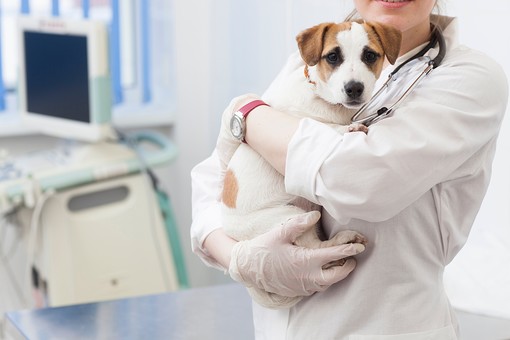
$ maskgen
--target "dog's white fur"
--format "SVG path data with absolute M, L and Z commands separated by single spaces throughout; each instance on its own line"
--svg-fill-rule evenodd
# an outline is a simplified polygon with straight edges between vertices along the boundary
M 375 23 L 363 23 L 350 22 L 338 24 L 328 23 L 315 26 L 302 32 L 297 38 L 302 58 L 305 62 L 307 71 L 302 67 L 285 79 L 285 83 L 274 89 L 265 99 L 273 108 L 303 116 L 310 117 L 329 124 L 340 132 L 345 133 L 356 108 L 369 99 L 384 63 L 385 55 L 392 64 L 398 55 L 400 43 L 400 33 L 394 29 Z M 285 189 L 283 176 L 246 144 L 241 144 L 229 162 L 223 195 L 223 226 L 227 234 L 237 240 L 246 240 L 266 232 L 295 216 L 311 210 L 320 210 L 318 206 L 304 199 L 287 194 Z M 364 237 L 353 231 L 342 231 L 330 240 L 321 241 L 313 229 L 297 239 L 296 244 L 312 248 L 317 248 L 354 242 L 364 242 Z M 290 307 L 299 301 L 301 297 L 287 298 L 251 287 L 250 293 L 256 302 L 270 308 L 279 308 Z M 354 100 L 348 96 L 345 85 L 353 81 L 364 85 L 363 93 Z M 375 52 L 379 57 L 375 63 L 369 65 L 362 59 L 367 50 Z M 341 54 L 342 62 L 333 65 L 326 60 L 331 51 Z M 305 78 L 305 73 L 309 74 L 309 79 Z

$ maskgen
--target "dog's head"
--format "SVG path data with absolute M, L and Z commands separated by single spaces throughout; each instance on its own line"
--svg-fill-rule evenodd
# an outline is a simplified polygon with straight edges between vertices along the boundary
M 392 65 L 396 60 L 400 51 L 401 33 L 397 29 L 379 23 L 369 22 L 364 23 L 352 22 L 345 22 L 341 23 L 325 23 L 309 28 L 301 33 L 296 37 L 301 55 L 308 67 L 308 74 L 310 81 L 316 85 L 316 94 L 331 104 L 341 104 L 348 108 L 357 108 L 370 99 L 375 83 L 381 72 L 386 57 Z

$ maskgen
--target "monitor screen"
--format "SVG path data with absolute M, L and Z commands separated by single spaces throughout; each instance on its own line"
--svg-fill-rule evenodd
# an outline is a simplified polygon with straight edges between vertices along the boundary
M 44 33 L 28 31 L 24 33 L 27 103 L 27 107 L 29 112 L 66 119 L 90 123 L 89 78 L 87 52 L 87 39 L 83 36 Z
M 108 36 L 107 23 L 98 21 L 54 18 L 35 18 L 22 16 L 19 20 L 19 52 L 20 58 L 18 88 L 19 110 L 24 123 L 39 132 L 53 136 L 93 142 L 115 138 L 115 133 L 111 123 L 112 102 L 111 97 L 111 84 L 109 71 Z

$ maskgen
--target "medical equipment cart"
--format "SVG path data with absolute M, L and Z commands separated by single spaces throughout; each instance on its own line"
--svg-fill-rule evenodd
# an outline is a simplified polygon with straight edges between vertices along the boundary
M 42 154 L 32 155 L 29 163 L 17 178 L 0 182 L 0 208 L 4 211 L 10 208 L 15 210 L 23 232 L 23 247 L 26 251 L 26 266 L 18 277 L 23 284 L 26 296 L 34 296 L 32 306 L 59 306 L 166 292 L 187 286 L 187 279 L 176 225 L 167 196 L 154 182 L 150 168 L 170 162 L 176 157 L 177 148 L 164 137 L 154 133 L 141 132 L 127 137 L 130 143 L 112 143 L 80 144 L 57 149 L 59 161 L 33 161 Z M 19 159 L 13 163 L 21 167 L 23 161 Z

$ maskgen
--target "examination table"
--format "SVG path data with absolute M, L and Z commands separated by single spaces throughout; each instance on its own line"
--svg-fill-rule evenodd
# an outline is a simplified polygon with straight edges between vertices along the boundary
M 250 298 L 245 289 L 236 283 L 202 288 L 197 288 L 168 293 L 87 304 L 22 311 L 10 312 L 6 314 L 7 339 L 132 339 L 213 340 L 247 340 L 254 339 L 253 332 L 251 304 Z M 458 316 L 463 340 L 499 340 L 510 339 L 510 320 L 486 317 L 458 311 Z

